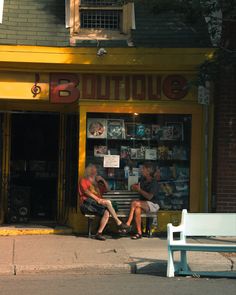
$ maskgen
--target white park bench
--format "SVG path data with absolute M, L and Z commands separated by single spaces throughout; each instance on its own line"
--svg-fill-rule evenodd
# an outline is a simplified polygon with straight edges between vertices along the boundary
M 187 263 L 187 251 L 221 252 L 236 252 L 236 244 L 226 242 L 219 244 L 215 244 L 209 243 L 205 244 L 199 243 L 191 243 L 187 241 L 187 237 L 208 237 L 212 236 L 227 237 L 236 237 L 236 213 L 189 213 L 184 209 L 182 212 L 181 222 L 179 226 L 174 226 L 170 224 L 167 225 L 168 241 L 168 254 L 167 277 L 174 277 L 175 273 L 185 275 L 192 274 Z M 175 264 L 174 257 L 174 252 L 180 251 L 180 262 Z M 179 239 L 174 239 L 174 233 L 180 233 Z

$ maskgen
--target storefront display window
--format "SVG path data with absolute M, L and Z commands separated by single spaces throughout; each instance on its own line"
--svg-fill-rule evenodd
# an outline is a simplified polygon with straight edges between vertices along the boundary
M 109 184 L 111 190 L 130 190 L 130 186 L 134 183 L 138 182 L 140 177 L 140 169 L 144 162 L 149 162 L 153 165 L 155 172 L 154 178 L 159 182 L 159 191 L 160 205 L 162 210 L 179 210 L 189 207 L 190 183 L 190 173 L 191 129 L 192 120 L 191 115 L 148 114 L 118 114 L 96 113 L 87 113 L 87 133 L 86 164 L 93 163 L 97 165 L 99 174 L 106 178 Z

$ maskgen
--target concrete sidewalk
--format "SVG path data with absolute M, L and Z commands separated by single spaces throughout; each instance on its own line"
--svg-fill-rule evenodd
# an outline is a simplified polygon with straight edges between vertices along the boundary
M 14 275 L 27 273 L 56 272 L 74 272 L 82 274 L 107 274 L 128 273 L 132 272 L 136 273 L 157 274 L 165 275 L 167 260 L 167 243 L 166 238 L 145 238 L 135 241 L 127 237 L 117 238 L 109 238 L 104 242 L 99 241 L 82 237 L 63 235 L 29 235 L 25 236 L 5 236 L 0 237 L 0 274 L 10 274 Z M 234 254 L 228 255 L 213 253 L 193 252 L 188 255 L 189 264 L 192 270 L 225 271 L 236 271 L 236 258 Z M 175 259 L 179 260 L 177 254 Z

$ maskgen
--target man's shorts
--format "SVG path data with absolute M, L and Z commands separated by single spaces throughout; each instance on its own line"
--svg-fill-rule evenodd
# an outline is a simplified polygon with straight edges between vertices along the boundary
M 82 214 L 86 215 L 87 214 L 91 214 L 101 216 L 103 216 L 105 212 L 106 208 L 106 207 L 102 205 L 97 203 L 94 199 L 90 198 L 86 198 L 88 199 L 84 200 L 83 204 L 80 205 L 80 207 Z
M 156 213 L 160 208 L 160 206 L 159 205 L 154 203 L 150 201 L 147 201 L 148 206 L 149 208 L 149 212 L 152 213 Z

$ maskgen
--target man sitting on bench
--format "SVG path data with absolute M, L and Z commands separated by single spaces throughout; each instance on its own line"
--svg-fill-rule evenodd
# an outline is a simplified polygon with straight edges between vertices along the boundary
M 129 231 L 129 226 L 123 223 L 118 217 L 112 205 L 111 201 L 103 198 L 102 194 L 109 189 L 108 185 L 104 178 L 97 175 L 97 169 L 95 165 L 89 164 L 86 168 L 84 177 L 80 179 L 79 184 L 79 201 L 80 207 L 82 214 L 90 214 L 97 215 L 102 217 L 100 223 L 97 233 L 95 236 L 96 239 L 103 241 L 106 239 L 102 234 L 105 227 L 109 219 L 110 214 L 114 219 L 120 231 L 125 232 Z
M 142 210 L 146 212 L 154 213 L 158 211 L 160 207 L 158 204 L 158 185 L 157 181 L 153 178 L 154 170 L 152 164 L 148 163 L 144 163 L 144 164 L 141 170 L 141 174 L 142 174 L 141 178 L 140 183 L 132 185 L 131 189 L 134 191 L 139 193 L 142 198 L 141 200 L 136 200 L 131 203 L 131 205 L 129 217 L 126 223 L 127 227 L 131 225 L 135 213 L 135 221 L 137 229 L 137 234 L 136 234 L 130 238 L 137 240 L 142 238 L 141 220 L 141 216 Z

